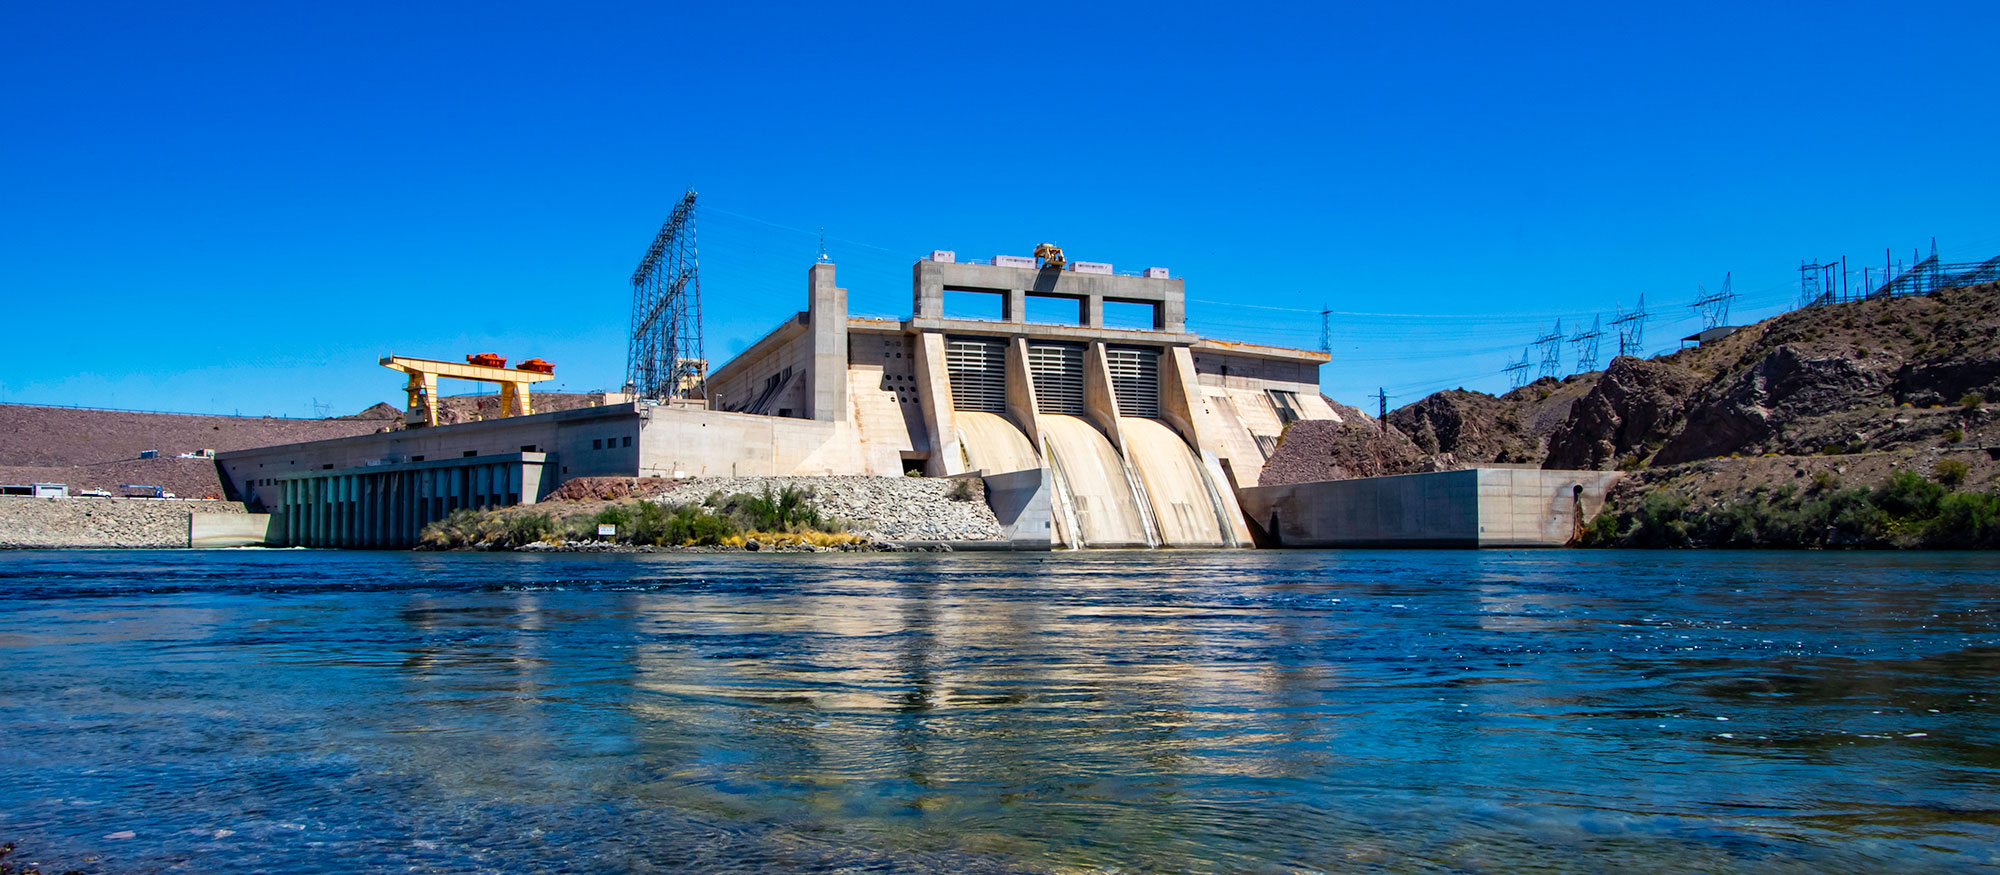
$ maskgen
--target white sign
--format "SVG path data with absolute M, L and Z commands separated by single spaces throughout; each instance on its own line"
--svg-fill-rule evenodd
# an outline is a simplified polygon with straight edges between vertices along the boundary
M 1030 268 L 1035 268 L 1035 260 L 1031 257 L 996 255 L 992 261 L 995 266 Z
M 1072 272 L 1109 275 L 1113 273 L 1112 265 L 1108 263 L 1099 263 L 1076 261 L 1070 263 Z
M 1145 270 L 1144 275 L 1147 278 L 1160 279 L 1166 279 L 1170 277 L 1167 269 L 1163 267 L 1150 267 Z
M 943 250 L 934 250 L 930 257 L 930 261 L 941 263 L 955 263 L 955 251 Z
M 599 524 L 597 528 L 597 535 L 601 537 L 614 537 L 617 532 L 617 528 L 615 524 Z

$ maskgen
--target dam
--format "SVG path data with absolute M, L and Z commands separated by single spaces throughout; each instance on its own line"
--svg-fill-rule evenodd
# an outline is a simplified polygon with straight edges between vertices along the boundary
M 1162 268 L 1120 273 L 1107 264 L 1001 256 L 973 262 L 941 249 L 912 264 L 910 317 L 896 320 L 851 317 L 832 262 L 821 259 L 806 270 L 805 305 L 736 356 L 707 373 L 703 398 L 625 403 L 448 425 L 425 425 L 422 393 L 412 390 L 411 427 L 380 433 L 222 453 L 217 461 L 234 499 L 278 516 L 288 544 L 393 548 L 411 543 L 418 527 L 460 509 L 535 503 L 569 478 L 588 476 L 667 477 L 775 475 L 980 476 L 1019 517 L 1010 537 L 1025 548 L 1250 547 L 1253 542 L 1237 494 L 1253 486 L 1288 422 L 1341 417 L 1317 389 L 1325 353 L 1200 338 L 1187 330 L 1184 281 Z

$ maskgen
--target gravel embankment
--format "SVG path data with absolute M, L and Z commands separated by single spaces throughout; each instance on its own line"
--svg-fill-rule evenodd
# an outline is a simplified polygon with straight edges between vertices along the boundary
M 237 502 L 87 498 L 51 499 L 0 495 L 0 548 L 68 547 L 183 548 L 188 546 L 190 514 L 244 514 L 246 509 Z
M 760 494 L 767 486 L 775 492 L 789 486 L 813 489 L 813 501 L 822 514 L 851 522 L 857 534 L 896 541 L 978 541 L 1003 539 L 1001 527 L 984 500 L 983 483 L 976 478 L 959 479 L 861 476 L 786 476 L 778 477 L 695 478 L 676 482 L 660 497 L 672 504 L 697 503 L 716 492 Z M 962 501 L 950 497 L 960 483 L 970 483 L 970 497 Z

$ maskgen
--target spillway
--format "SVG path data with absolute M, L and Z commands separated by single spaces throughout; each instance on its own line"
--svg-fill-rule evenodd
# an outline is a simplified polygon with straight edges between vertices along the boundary
M 1144 488 L 1161 542 L 1170 547 L 1214 547 L 1231 545 L 1231 539 L 1216 505 L 1217 500 L 1199 460 L 1190 447 L 1167 424 L 1153 418 L 1121 417 L 1119 421 L 1130 459 Z
M 958 410 L 955 415 L 970 470 L 983 470 L 990 475 L 1037 468 L 1042 464 L 1032 444 L 1022 430 L 1003 415 L 982 411 Z
M 1102 432 L 1081 417 L 1061 414 L 1045 414 L 1037 418 L 1040 431 L 1051 456 L 1050 465 L 1062 482 L 1075 515 L 1082 547 L 1153 547 L 1143 513 L 1134 494 L 1133 485 L 1115 448 Z

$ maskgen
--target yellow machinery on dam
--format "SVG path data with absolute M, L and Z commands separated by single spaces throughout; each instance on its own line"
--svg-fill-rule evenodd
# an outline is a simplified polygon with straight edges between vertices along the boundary
M 447 378 L 499 384 L 502 416 L 524 416 L 532 414 L 529 386 L 553 378 L 553 366 L 538 358 L 530 359 L 511 369 L 505 367 L 506 360 L 492 353 L 467 355 L 464 363 L 392 355 L 381 357 L 379 364 L 408 375 L 405 391 L 407 395 L 406 424 L 412 426 L 434 426 L 438 423 L 437 403 L 438 379 Z

